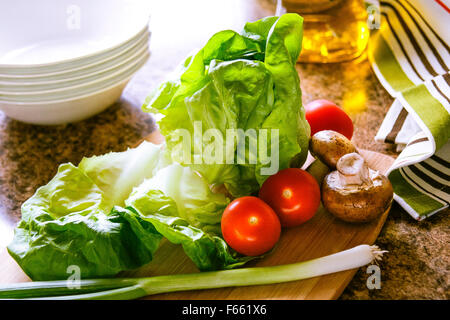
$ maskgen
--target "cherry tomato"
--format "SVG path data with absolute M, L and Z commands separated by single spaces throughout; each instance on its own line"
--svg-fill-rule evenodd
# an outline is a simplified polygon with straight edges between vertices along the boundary
M 221 221 L 222 234 L 228 245 L 241 254 L 249 256 L 258 256 L 272 249 L 279 239 L 281 231 L 280 222 L 276 214 L 271 207 L 258 198 L 250 196 L 237 198 L 228 205 L 223 214 Z
M 297 226 L 307 221 L 313 217 L 320 204 L 320 189 L 318 184 L 312 175 L 302 169 L 294 168 L 289 168 L 280 171 L 274 175 L 270 176 L 263 184 L 259 192 L 259 197 L 272 207 L 277 214 L 283 227 L 290 227 Z
M 353 134 L 353 125 L 352 121 L 345 111 L 332 102 L 327 100 L 319 99 L 321 100 L 315 100 L 309 103 L 305 107 L 305 116 L 311 128 L 311 136 L 315 134 L 316 132 L 324 130 L 331 130 L 336 131 L 351 139 Z

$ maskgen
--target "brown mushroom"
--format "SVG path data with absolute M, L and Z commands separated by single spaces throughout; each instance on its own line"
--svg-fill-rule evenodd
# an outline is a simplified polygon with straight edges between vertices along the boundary
M 384 212 L 389 209 L 393 199 L 393 189 L 389 180 L 377 171 L 371 170 L 362 156 L 357 153 L 352 153 L 342 156 L 336 164 L 337 170 L 330 173 L 326 176 L 322 184 L 322 201 L 324 206 L 330 213 L 343 220 L 349 222 L 368 222 L 377 218 Z
M 332 169 L 336 169 L 336 164 L 340 158 L 346 154 L 350 153 L 357 152 L 357 150 L 350 140 L 343 135 L 335 131 L 329 130 L 324 130 L 316 133 L 311 137 L 310 144 L 310 153 L 318 159 Z

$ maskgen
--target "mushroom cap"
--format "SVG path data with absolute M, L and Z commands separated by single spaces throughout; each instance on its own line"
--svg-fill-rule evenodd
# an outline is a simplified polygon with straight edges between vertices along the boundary
M 346 154 L 351 153 L 357 152 L 357 150 L 350 140 L 343 135 L 335 131 L 329 130 L 324 130 L 316 133 L 311 137 L 310 144 L 310 150 L 313 155 L 332 169 L 336 168 L 336 165 L 339 159 Z
M 384 212 L 388 210 L 392 203 L 393 197 L 393 188 L 388 178 L 371 169 L 370 172 L 372 183 L 368 184 L 343 186 L 339 181 L 339 171 L 333 171 L 326 176 L 322 184 L 322 201 L 324 206 L 330 213 L 344 221 L 358 223 L 371 221 L 377 218 Z

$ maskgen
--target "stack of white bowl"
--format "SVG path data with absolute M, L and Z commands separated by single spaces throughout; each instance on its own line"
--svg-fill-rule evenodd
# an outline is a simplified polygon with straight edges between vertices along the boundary
M 102 111 L 116 101 L 131 78 L 146 62 L 149 56 L 148 44 L 150 35 L 148 25 L 150 12 L 147 0 L 16 0 L 0 2 L 0 109 L 11 118 L 32 124 L 52 125 L 79 121 Z

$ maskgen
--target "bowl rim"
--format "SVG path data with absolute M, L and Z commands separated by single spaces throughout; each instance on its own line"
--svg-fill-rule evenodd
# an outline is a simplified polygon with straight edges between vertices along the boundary
M 53 62 L 37 64 L 0 64 L 0 73 L 8 70 L 10 71 L 14 69 L 25 70 L 29 70 L 30 69 L 34 70 L 51 67 L 54 67 L 71 63 L 78 63 L 82 64 L 84 60 L 97 56 L 103 55 L 111 51 L 116 50 L 123 46 L 125 46 L 130 42 L 137 37 L 143 32 L 149 28 L 150 14 L 149 15 L 142 27 L 131 37 L 116 44 L 112 46 L 87 54 L 72 58 L 60 60 Z

